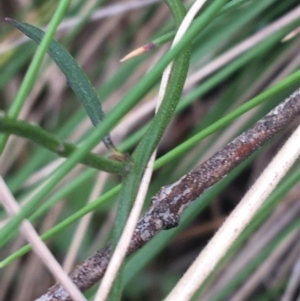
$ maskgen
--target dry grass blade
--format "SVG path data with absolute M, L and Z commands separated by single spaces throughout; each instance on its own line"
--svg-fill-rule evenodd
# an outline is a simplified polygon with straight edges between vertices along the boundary
M 35 252 L 42 260 L 55 277 L 63 286 L 73 299 L 75 301 L 86 301 L 86 299 L 79 290 L 70 279 L 56 260 L 43 241 L 42 241 L 30 222 L 24 221 L 21 226 L 21 231 L 24 236 L 32 246 Z M 6 209 L 8 213 L 12 216 L 18 213 L 20 209 L 18 204 L 11 194 L 8 188 L 2 178 L 0 178 L 0 197 L 3 205 Z
M 288 286 L 284 294 L 281 299 L 281 301 L 289 301 L 293 300 L 293 297 L 297 291 L 298 286 L 300 279 L 300 258 L 299 258 L 296 263 L 292 272 L 289 282 Z
M 276 237 L 279 237 L 284 230 L 300 213 L 300 205 L 293 196 L 291 202 L 285 202 L 274 211 L 271 215 L 264 223 L 251 237 L 238 252 L 233 254 L 230 260 L 228 260 L 214 278 L 218 277 L 209 282 L 212 284 L 204 290 L 206 291 L 201 295 L 201 301 L 206 301 L 213 300 L 217 294 L 226 288 L 230 283 L 234 282 L 237 275 L 241 275 L 250 263 L 255 262 L 255 259 L 259 257 L 263 250 L 269 246 Z M 254 285 L 250 288 L 254 289 L 258 288 L 263 278 L 270 283 L 270 279 L 266 279 L 262 273 L 260 276 L 255 278 L 260 283 L 255 287 L 255 281 L 250 281 L 254 276 L 250 277 L 249 281 L 241 281 L 240 290 L 247 290 L 250 294 L 249 289 L 249 285 Z M 279 265 L 268 265 L 269 269 L 271 269 L 269 276 L 274 273 L 272 267 Z M 288 257 L 292 259 L 294 257 L 289 252 Z M 257 275 L 259 267 L 255 273 Z M 275 281 L 274 277 L 269 277 Z M 277 281 L 275 285 L 280 285 Z M 280 270 L 279 266 L 276 270 Z M 263 270 L 267 273 L 266 269 Z

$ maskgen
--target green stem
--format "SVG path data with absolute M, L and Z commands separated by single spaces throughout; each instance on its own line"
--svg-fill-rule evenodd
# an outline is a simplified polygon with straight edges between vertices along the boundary
M 117 244 L 126 223 L 132 202 L 136 197 L 146 165 L 155 149 L 175 112 L 176 107 L 180 98 L 188 70 L 190 57 L 190 50 L 188 47 L 175 59 L 167 86 L 165 95 L 161 105 L 157 113 L 153 119 L 144 137 L 136 149 L 132 157 L 134 164 L 129 174 L 124 177 L 120 194 L 120 198 L 116 220 L 113 239 L 113 247 Z M 179 26 L 185 15 L 185 8 L 181 1 L 167 0 L 166 2 L 169 6 L 175 18 L 177 27 Z M 122 270 L 120 270 L 119 274 L 115 281 L 109 300 L 119 300 L 122 292 Z
M 54 135 L 44 130 L 39 126 L 30 124 L 26 122 L 18 120 L 13 119 L 8 117 L 0 117 L 0 132 L 17 135 L 18 136 L 29 139 L 34 142 L 46 148 L 51 151 L 56 153 L 62 157 L 69 157 L 77 148 L 76 146 L 70 143 L 65 142 L 61 140 Z M 89 153 L 81 159 L 81 163 L 91 167 L 111 173 L 115 173 L 124 174 L 127 168 L 124 163 L 120 162 L 97 155 L 93 153 Z

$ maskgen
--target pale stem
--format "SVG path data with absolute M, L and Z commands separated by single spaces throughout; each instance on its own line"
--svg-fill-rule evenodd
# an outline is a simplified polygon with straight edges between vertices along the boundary
M 32 246 L 33 251 L 36 253 L 51 272 L 57 280 L 67 291 L 72 298 L 76 301 L 87 301 L 86 299 L 80 291 L 64 271 L 44 242 L 42 241 L 32 225 L 28 220 L 24 220 L 21 225 L 21 230 L 22 234 Z M 11 217 L 19 213 L 20 207 L 17 202 L 14 198 L 1 176 L 0 179 L 0 198 L 3 205 L 6 210 Z
M 300 146 L 299 142 L 300 136 L 300 126 L 299 126 L 255 183 L 244 197 L 240 203 L 225 222 L 181 279 L 164 301 L 186 301 L 190 299 L 196 291 L 203 283 L 215 268 L 217 264 L 226 253 L 230 247 L 248 224 L 266 199 L 275 188 L 278 183 L 299 156 L 300 152 Z

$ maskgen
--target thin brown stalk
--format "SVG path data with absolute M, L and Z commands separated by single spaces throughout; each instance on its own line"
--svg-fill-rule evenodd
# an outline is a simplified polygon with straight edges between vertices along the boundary
M 180 217 L 186 207 L 188 206 L 207 189 L 219 181 L 271 138 L 300 114 L 300 89 L 298 89 L 282 103 L 274 109 L 262 119 L 256 123 L 253 127 L 246 131 L 192 171 L 188 173 L 176 182 L 170 185 L 162 187 L 160 190 L 152 199 L 150 208 L 139 221 L 134 232 L 127 254 L 128 256 L 140 248 L 160 231 L 169 229 L 175 227 L 179 224 Z M 86 260 L 83 264 L 77 267 L 70 275 L 71 278 L 80 290 L 86 290 L 103 276 L 106 270 L 110 257 L 110 247 L 107 246 Z M 50 288 L 48 292 L 38 300 L 40 301 L 51 300 L 70 300 L 69 296 L 60 285 L 57 284 Z M 54 294 L 56 299 L 53 298 Z

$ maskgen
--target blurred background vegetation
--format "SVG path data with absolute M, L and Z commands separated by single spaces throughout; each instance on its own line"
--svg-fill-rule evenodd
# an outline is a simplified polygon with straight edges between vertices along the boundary
M 300 13 L 293 22 L 256 42 L 252 39 L 281 18 L 296 9 L 300 1 L 258 0 L 229 1 L 226 7 L 193 42 L 189 74 L 176 116 L 172 121 L 159 146 L 158 157 L 162 156 L 235 108 L 296 71 L 300 63 L 300 38 L 296 35 L 285 43 L 281 40 L 300 25 Z M 136 84 L 170 47 L 168 42 L 141 56 L 120 64 L 120 59 L 129 52 L 174 29 L 174 22 L 167 6 L 161 1 L 90 1 L 73 0 L 55 36 L 75 58 L 85 71 L 99 94 L 105 113 L 117 106 L 120 98 Z M 222 264 L 196 296 L 194 300 L 279 300 L 287 293 L 291 283 L 290 278 L 300 261 L 299 218 L 300 211 L 298 166 L 295 166 L 275 192 Z M 125 271 L 125 291 L 122 300 L 158 300 L 164 298 L 268 163 L 300 120 L 298 119 L 260 151 L 201 197 L 186 212 L 179 227 L 160 234 L 142 249 L 127 260 Z M 30 123 L 35 123 L 61 139 L 78 144 L 90 135 L 92 126 L 80 104 L 66 83 L 66 78 L 47 55 L 40 67 L 38 78 L 18 117 Z M 37 46 L 3 20 L 6 16 L 44 28 L 48 25 L 59 1 L 10 0 L 0 2 L 0 109 L 7 112 L 16 95 Z M 120 176 L 107 174 L 79 164 L 43 202 L 48 207 L 41 207 L 32 219 L 39 233 L 44 233 L 120 183 Z M 12 135 L 0 159 L 1 173 L 15 197 L 23 204 L 28 196 L 44 182 L 63 159 L 31 141 Z M 175 181 L 254 123 L 299 86 L 299 81 L 290 84 L 262 105 L 244 115 L 236 121 L 192 147 L 182 155 L 162 167 L 154 173 L 145 208 L 149 208 L 149 200 L 162 186 Z M 92 254 L 109 240 L 114 222 L 117 195 L 104 201 L 93 212 L 88 223 L 79 227 L 79 218 L 46 241 L 51 250 L 68 271 Z M 26 301 L 35 299 L 53 284 L 53 278 L 36 256 L 30 252 L 9 262 L 1 271 L 0 300 Z M 136 107 L 124 117 L 112 133 L 113 140 L 122 150 L 131 153 L 143 134 L 142 130 L 153 116 L 154 100 L 158 90 L 158 83 Z M 11 241 L 0 250 L 1 261 L 21 248 L 26 243 L 21 236 L 12 235 Z M 231 58 L 224 57 L 224 65 L 215 65 L 223 54 L 234 49 L 248 38 L 250 42 L 246 51 Z M 300 290 L 299 283 L 288 300 L 296 300 Z M 6 214 L 0 210 L 1 224 L 6 223 Z M 104 154 L 106 150 L 100 144 L 95 151 Z M 95 288 L 86 293 L 91 299 Z M 188 8 L 192 1 L 184 1 Z

